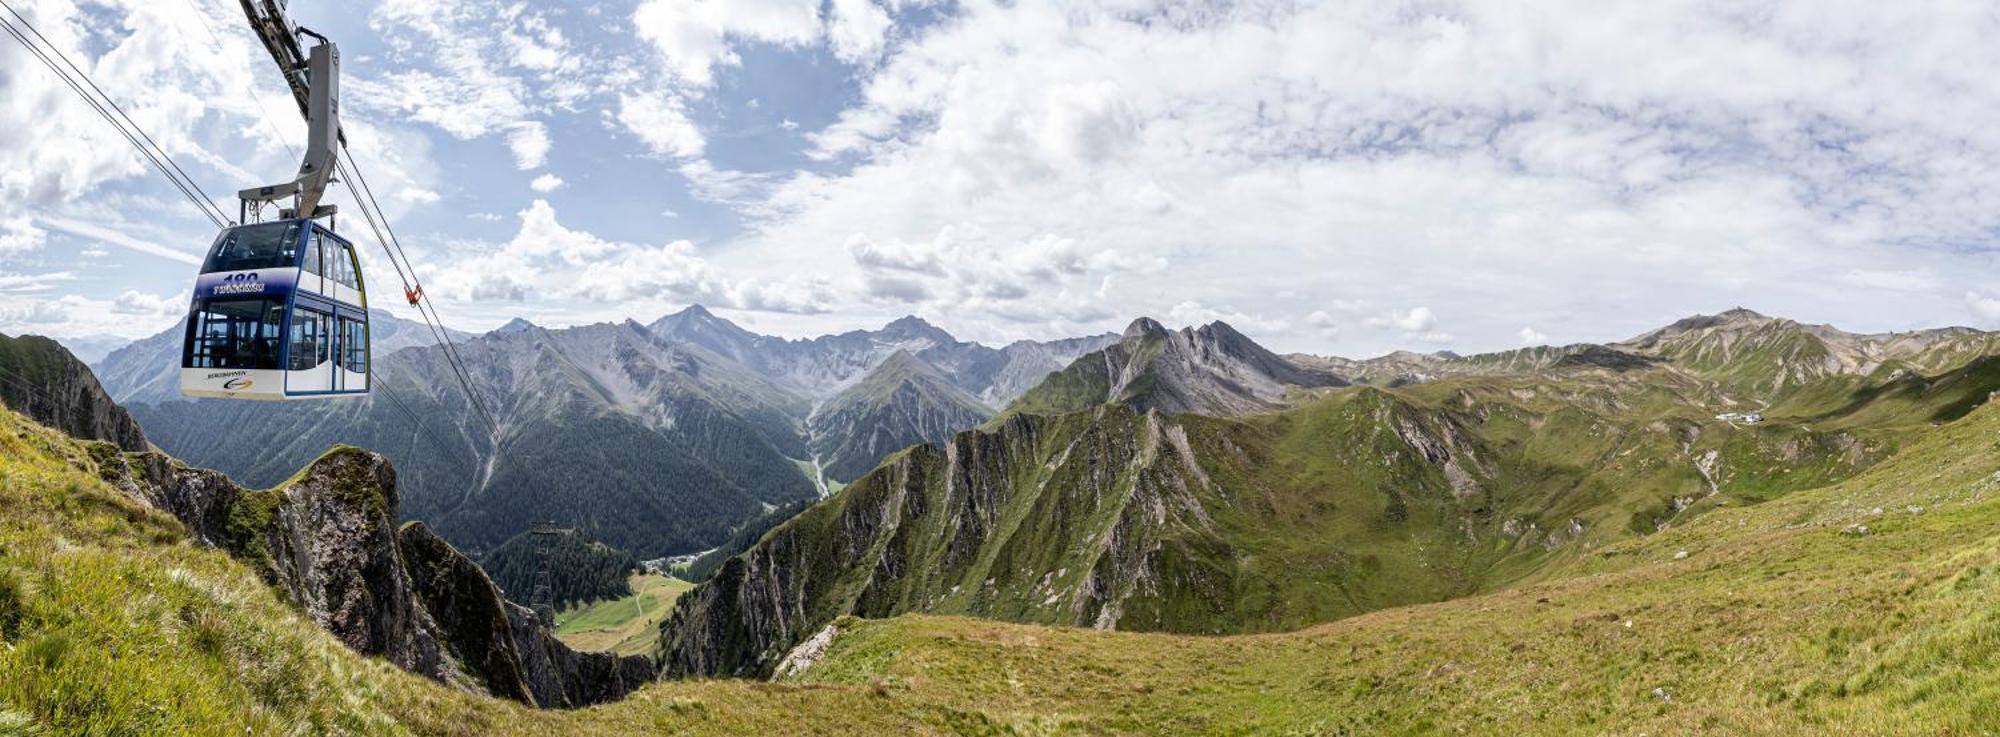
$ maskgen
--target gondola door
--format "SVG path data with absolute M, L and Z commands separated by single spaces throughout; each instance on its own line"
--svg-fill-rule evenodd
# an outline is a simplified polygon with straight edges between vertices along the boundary
M 335 367 L 331 359 L 332 315 L 323 308 L 301 304 L 294 307 L 290 320 L 287 353 L 287 394 L 326 394 L 335 390 Z

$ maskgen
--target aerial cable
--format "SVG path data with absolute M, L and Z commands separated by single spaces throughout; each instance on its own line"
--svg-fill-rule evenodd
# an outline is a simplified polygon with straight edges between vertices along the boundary
M 444 443 L 422 421 L 416 412 L 410 408 L 407 402 L 378 377 L 376 376 L 373 387 L 381 390 L 404 415 L 409 419 L 413 434 L 420 435 L 424 438 L 436 449 L 441 451 L 445 450 Z M 473 464 L 460 465 L 465 473 L 468 487 L 477 482 L 478 470 Z M 462 463 L 467 459 L 460 458 Z M 412 445 L 412 451 L 416 450 Z
M 497 425 L 472 387 L 470 373 L 464 367 L 447 330 L 443 327 L 441 318 L 433 319 L 433 312 L 427 314 L 418 300 L 422 297 L 421 291 L 412 291 L 411 284 L 414 278 L 413 269 L 406 273 L 404 263 L 398 263 L 397 254 L 391 247 L 393 235 L 384 238 L 383 229 L 387 224 L 385 215 L 381 214 L 379 206 L 370 195 L 364 201 L 365 185 L 359 190 L 351 184 L 349 188 L 364 219 L 390 259 L 404 285 L 406 292 L 416 297 L 411 300 L 443 353 L 456 378 L 461 384 L 474 411 L 482 420 L 493 437 L 498 437 Z M 347 162 L 337 162 L 344 177 L 350 171 L 357 175 L 350 181 L 364 181 L 358 175 L 358 166 L 349 153 Z
M 0 16 L 0 27 L 20 43 L 108 122 L 210 220 L 218 227 L 226 227 L 231 221 L 206 193 L 112 98 L 18 11 L 4 0 L 0 0 L 0 6 L 13 16 L 26 33 L 5 18 Z M 65 71 L 55 62 L 58 58 L 74 75 Z M 40 47 L 28 38 L 29 33 L 42 42 Z M 97 94 L 84 91 L 84 84 Z
M 434 306 L 427 312 L 423 303 L 429 301 L 422 291 L 406 255 L 399 259 L 400 244 L 361 172 L 346 144 L 343 140 L 339 146 L 346 161 L 336 160 L 336 166 L 341 175 L 349 178 L 349 190 L 365 221 L 383 248 L 403 285 L 406 294 L 431 332 L 475 414 L 480 418 L 494 441 L 498 441 L 499 430 L 496 422 L 473 387 L 471 376 Z

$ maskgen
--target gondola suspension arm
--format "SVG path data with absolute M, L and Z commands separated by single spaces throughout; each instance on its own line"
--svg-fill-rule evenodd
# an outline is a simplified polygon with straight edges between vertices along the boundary
M 243 221 L 266 205 L 291 201 L 289 209 L 280 204 L 279 218 L 321 218 L 335 215 L 337 206 L 322 203 L 337 167 L 339 146 L 345 141 L 339 121 L 339 54 L 337 46 L 323 36 L 288 21 L 282 0 L 241 0 L 250 24 L 280 69 L 309 126 L 307 145 L 296 178 L 287 182 L 239 191 Z M 319 42 L 308 49 L 299 44 L 299 34 L 314 38 Z

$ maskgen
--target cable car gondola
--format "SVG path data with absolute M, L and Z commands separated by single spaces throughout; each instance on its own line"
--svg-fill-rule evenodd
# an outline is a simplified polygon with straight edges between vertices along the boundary
M 297 176 L 290 182 L 239 191 L 243 220 L 278 205 L 278 220 L 225 227 L 212 246 L 198 276 L 186 323 L 181 366 L 181 392 L 187 396 L 274 400 L 361 396 L 370 392 L 368 320 L 365 286 L 353 246 L 318 220 L 332 220 L 337 208 L 321 202 L 333 180 L 341 134 L 338 117 L 339 56 L 333 43 L 284 19 L 281 1 L 265 0 L 260 4 L 246 2 L 253 25 L 286 74 L 308 122 L 308 144 Z M 309 52 L 299 46 L 297 33 L 320 40 Z
M 275 400 L 360 396 L 369 393 L 368 317 L 364 282 L 351 244 L 311 219 L 291 219 L 237 226 L 223 230 L 203 263 L 186 323 L 181 379 L 182 393 L 188 396 Z

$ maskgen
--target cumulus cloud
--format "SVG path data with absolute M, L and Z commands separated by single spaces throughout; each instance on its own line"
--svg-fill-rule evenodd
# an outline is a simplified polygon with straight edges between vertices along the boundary
M 112 301 L 111 310 L 114 314 L 151 318 L 177 316 L 189 309 L 187 299 L 140 292 L 135 290 L 126 290 Z
M 1113 2 L 959 4 L 940 22 L 896 38 L 837 121 L 807 136 L 817 157 L 839 165 L 789 178 L 771 192 L 743 258 L 772 260 L 801 243 L 838 243 L 859 231 L 881 244 L 922 243 L 944 228 L 976 223 L 992 243 L 1021 243 L 1048 232 L 1127 256 L 1169 259 L 1174 269 L 1118 283 L 1118 313 L 1160 312 L 1187 298 L 1275 313 L 1278 291 L 1332 315 L 1331 296 L 1374 304 L 1419 304 L 1455 315 L 1452 333 L 1493 349 L 1517 343 L 1523 315 L 1577 314 L 1566 330 L 1617 335 L 1651 327 L 1634 319 L 1759 294 L 1812 318 L 1868 329 L 1940 322 L 1972 275 L 1991 271 L 1976 249 L 2000 222 L 2000 134 L 1969 122 L 2000 114 L 2000 94 L 1976 82 L 1980 70 L 2000 68 L 2000 51 L 1980 41 L 2000 20 L 1859 3 L 1777 2 L 1751 18 L 1693 2 L 1611 8 L 1595 3 L 1429 3 L 1418 13 L 1364 2 L 1189 4 Z M 1354 354 L 1452 337 L 1406 312 L 1341 337 Z M 1024 279 L 1025 301 L 1048 301 L 1071 286 Z M 1318 340 L 1315 326 L 1301 323 L 1290 340 Z M 929 283 L 936 300 L 961 293 Z
M 1430 308 L 1420 306 L 1406 310 L 1389 312 L 1369 319 L 1366 324 L 1371 327 L 1382 329 L 1392 329 L 1410 333 L 1424 333 L 1432 330 L 1437 322 L 1436 316 Z
M 1549 340 L 1548 336 L 1530 327 L 1523 327 L 1517 334 L 1522 346 L 1527 347 L 1546 345 Z
M 678 96 L 668 93 L 650 92 L 620 96 L 615 120 L 643 143 L 655 154 L 675 158 L 689 158 L 701 156 L 705 148 L 705 138 L 699 129 L 687 116 L 684 104 Z
M 0 273 L 0 334 L 36 334 L 60 337 L 91 336 L 117 336 L 137 338 L 155 334 L 180 318 L 186 308 L 185 299 L 129 290 L 110 300 L 68 294 L 52 297 L 38 290 L 13 290 L 6 287 L 12 278 L 23 276 Z M 66 280 L 62 274 L 42 274 L 25 277 L 40 282 Z
M 517 169 L 525 171 L 539 168 L 546 163 L 552 144 L 545 125 L 537 121 L 523 121 L 509 125 L 507 136 L 508 146 L 514 158 Z
M 1338 336 L 1340 325 L 1338 320 L 1325 310 L 1315 310 L 1307 316 L 1306 323 L 1320 333 L 1323 337 L 1332 338 Z
M 563 179 L 551 173 L 544 173 L 530 182 L 530 188 L 539 193 L 549 193 L 561 188 L 565 183 Z
M 736 278 L 713 266 L 690 241 L 677 240 L 655 245 L 612 241 L 561 223 L 553 206 L 545 200 L 536 200 L 518 214 L 519 228 L 512 239 L 496 248 L 486 244 L 461 244 L 478 257 L 460 259 L 455 268 L 436 272 L 433 293 L 442 298 L 478 301 L 556 303 L 567 301 L 610 304 L 635 303 L 645 304 L 701 302 L 721 307 L 782 312 L 810 313 L 827 311 L 832 291 L 824 280 L 815 278 L 770 279 Z
M 878 244 L 864 234 L 857 233 L 846 239 L 845 248 L 856 263 L 866 268 L 913 272 L 937 276 L 945 274 L 935 244 Z
M 879 242 L 865 233 L 850 234 L 843 243 L 852 264 L 859 268 L 862 291 L 871 301 L 906 305 L 958 314 L 976 313 L 1007 322 L 1046 323 L 1054 314 L 1114 314 L 1101 306 L 1112 294 L 1112 277 L 1122 273 L 1152 273 L 1165 268 L 1165 260 L 1155 257 L 1132 257 L 1113 249 L 1092 248 L 1070 238 L 1044 233 L 1021 240 L 1000 240 L 983 226 L 966 224 L 943 227 L 927 240 Z
M 22 254 L 40 249 L 46 240 L 46 232 L 36 227 L 28 217 L 18 216 L 9 218 L 0 219 L 0 257 Z
M 1968 292 L 1965 297 L 1965 302 L 1968 310 L 1975 318 L 1989 325 L 2000 324 L 2000 297 L 1991 296 L 1982 292 Z
M 1239 330 L 1254 333 L 1274 333 L 1284 331 L 1288 326 L 1286 321 L 1227 309 L 1212 307 L 1192 299 L 1175 304 L 1167 313 L 1170 320 L 1178 324 L 1195 326 L 1218 322 L 1223 322 Z
M 651 44 L 671 71 L 683 82 L 702 88 L 712 84 L 716 67 L 737 65 L 741 60 L 730 42 L 736 40 L 799 46 L 815 41 L 821 32 L 820 0 L 646 0 L 633 13 L 633 23 L 639 37 Z
M 880 54 L 893 21 L 886 9 L 869 0 L 832 0 L 827 35 L 835 54 L 840 58 L 851 63 L 872 63 Z

